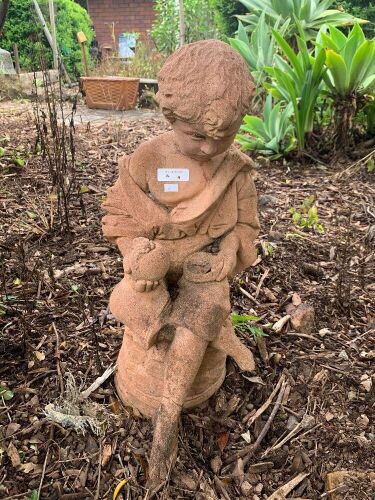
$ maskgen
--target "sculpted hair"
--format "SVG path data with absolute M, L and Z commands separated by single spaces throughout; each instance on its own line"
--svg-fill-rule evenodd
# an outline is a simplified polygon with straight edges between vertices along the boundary
M 159 89 L 157 96 L 161 110 L 168 120 L 172 122 L 178 119 L 186 122 L 203 124 L 205 131 L 210 135 L 214 135 L 216 131 L 225 130 L 249 111 L 254 90 L 254 85 L 248 69 L 242 57 L 228 45 L 218 40 L 205 40 L 186 45 L 179 49 L 168 58 L 158 75 L 159 83 Z

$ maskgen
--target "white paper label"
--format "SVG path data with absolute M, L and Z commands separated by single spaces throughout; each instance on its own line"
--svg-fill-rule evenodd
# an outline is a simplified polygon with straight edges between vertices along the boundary
M 157 180 L 162 182 L 177 181 L 181 182 L 185 182 L 189 181 L 189 169 L 185 168 L 157 168 Z
M 178 184 L 164 184 L 164 192 L 177 192 L 179 191 L 179 187 Z

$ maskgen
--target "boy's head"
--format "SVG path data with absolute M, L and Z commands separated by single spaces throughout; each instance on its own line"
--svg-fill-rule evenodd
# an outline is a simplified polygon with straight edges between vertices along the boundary
M 167 59 L 159 74 L 159 90 L 157 96 L 162 112 L 171 123 L 178 141 L 189 156 L 206 157 L 212 157 L 226 150 L 233 141 L 244 115 L 248 112 L 254 91 L 254 85 L 248 69 L 242 57 L 228 45 L 217 40 L 206 40 L 183 46 Z M 202 152 L 197 143 L 202 140 L 207 139 Z

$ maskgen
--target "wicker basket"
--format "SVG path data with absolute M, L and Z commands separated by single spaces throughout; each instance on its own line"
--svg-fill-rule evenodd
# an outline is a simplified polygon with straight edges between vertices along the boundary
M 124 110 L 132 109 L 136 106 L 139 84 L 140 80 L 138 78 L 120 77 L 82 77 L 81 79 L 86 97 L 86 104 L 88 108 L 99 109 Z

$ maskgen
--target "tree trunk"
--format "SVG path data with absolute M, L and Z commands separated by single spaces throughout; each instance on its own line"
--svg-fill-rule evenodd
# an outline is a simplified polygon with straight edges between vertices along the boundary
M 0 2 L 0 37 L 2 33 L 2 32 L 5 22 L 9 6 L 10 0 L 2 0 L 4 1 Z
M 178 0 L 179 6 L 179 45 L 182 46 L 185 44 L 185 29 L 186 29 L 185 25 L 184 6 L 183 0 Z
M 334 107 L 335 126 L 334 133 L 334 149 L 336 153 L 340 152 L 345 152 L 353 146 L 353 119 L 357 110 L 357 104 L 356 95 L 351 95 L 353 96 L 340 97 L 335 100 Z

